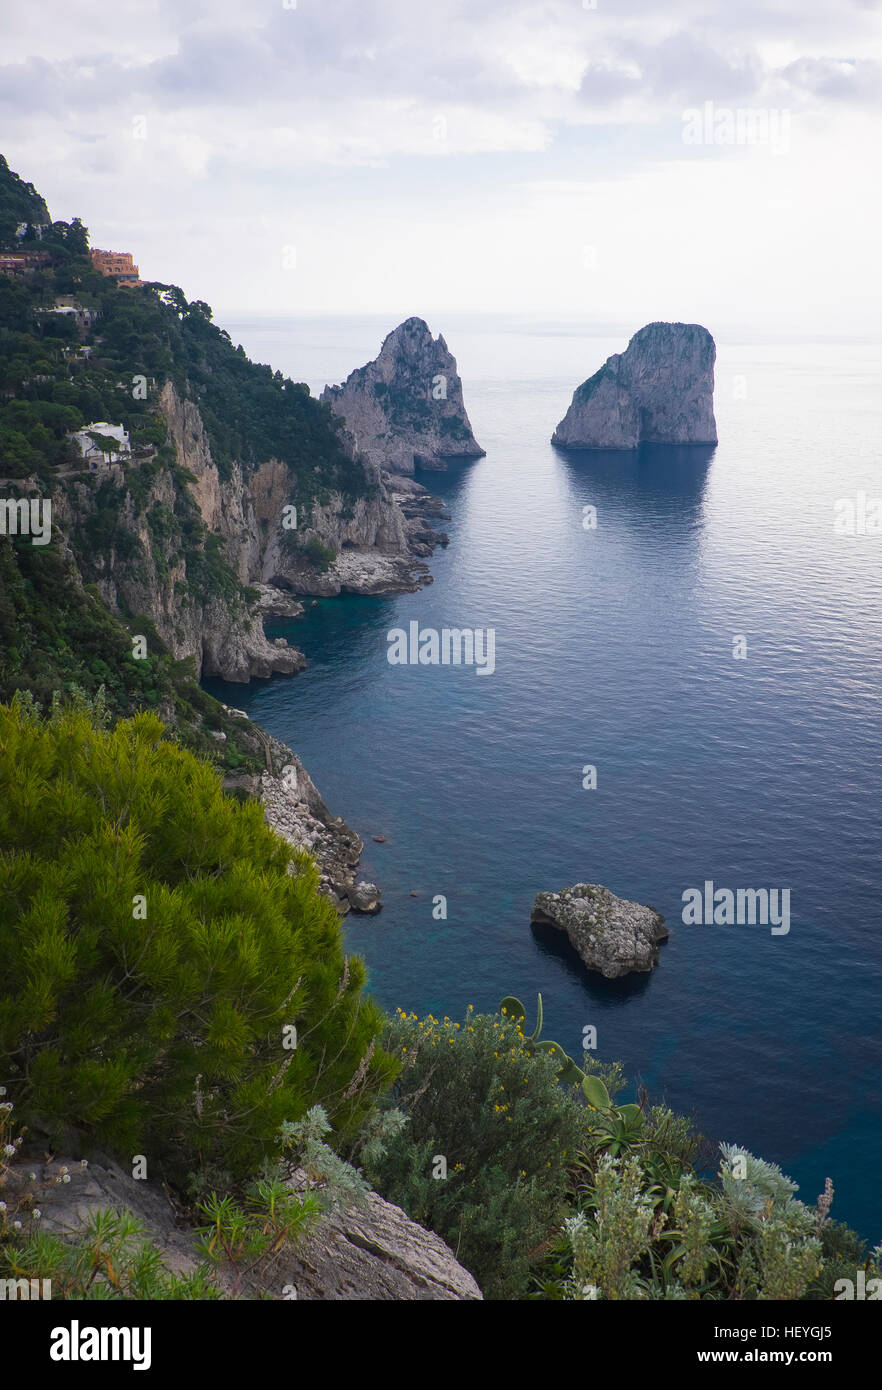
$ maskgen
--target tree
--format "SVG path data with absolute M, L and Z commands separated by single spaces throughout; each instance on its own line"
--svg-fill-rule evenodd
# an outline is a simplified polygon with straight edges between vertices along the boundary
M 43 722 L 19 700 L 0 709 L 0 1070 L 21 1119 L 53 1141 L 70 1125 L 130 1158 L 135 1152 L 177 1179 L 210 1163 L 241 1178 L 270 1154 L 281 1122 L 298 1120 L 313 1105 L 322 1104 L 340 1136 L 349 1134 L 396 1071 L 392 1060 L 375 1044 L 384 1020 L 375 1004 L 361 994 L 365 971 L 359 959 L 343 960 L 338 914 L 317 889 L 317 871 L 305 856 L 294 854 L 296 873 L 286 872 L 293 851 L 265 825 L 261 805 L 226 798 L 215 771 L 163 737 L 162 723 L 145 713 L 103 732 L 84 711 L 69 710 Z
M 74 254 L 88 255 L 89 249 L 89 233 L 79 217 L 75 217 L 69 226 L 65 240 L 66 247 Z

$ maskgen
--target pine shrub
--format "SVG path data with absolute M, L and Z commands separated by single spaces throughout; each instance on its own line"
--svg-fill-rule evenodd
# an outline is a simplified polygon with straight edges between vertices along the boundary
M 62 710 L 43 722 L 22 702 L 0 710 L 0 1078 L 32 1132 L 70 1143 L 72 1129 L 126 1157 L 139 1153 L 174 1180 L 207 1166 L 247 1177 L 271 1154 L 282 1122 L 299 1120 L 313 1104 L 322 1105 L 340 1139 L 352 1132 L 394 1075 L 394 1062 L 377 1044 L 384 1016 L 362 992 L 365 971 L 359 958 L 344 959 L 337 913 L 319 892 L 316 868 L 265 826 L 261 805 L 226 798 L 214 770 L 163 736 L 163 725 L 146 713 L 102 731 L 83 709 Z

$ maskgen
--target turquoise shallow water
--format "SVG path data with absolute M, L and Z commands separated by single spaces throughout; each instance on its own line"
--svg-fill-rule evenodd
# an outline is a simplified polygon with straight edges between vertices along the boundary
M 688 1114 L 713 1138 L 739 1141 L 790 1172 L 812 1202 L 830 1174 L 836 1189 L 833 1212 L 875 1242 L 882 1240 L 882 956 L 880 756 L 882 537 L 833 533 L 836 500 L 881 492 L 877 345 L 718 341 L 717 448 L 566 456 L 547 442 L 576 385 L 626 342 L 629 332 L 599 334 L 580 327 L 456 319 L 435 324 L 458 357 L 470 419 L 487 458 L 420 478 L 448 502 L 450 545 L 431 560 L 434 584 L 416 595 L 324 601 L 281 630 L 306 652 L 310 665 L 297 679 L 211 687 L 298 750 L 328 803 L 366 838 L 363 874 L 381 883 L 385 905 L 380 917 L 347 919 L 348 944 L 367 958 L 372 989 L 383 1004 L 457 1015 L 469 1003 L 487 1009 L 508 992 L 545 1001 L 546 1034 L 578 1054 L 584 1024 L 597 1025 L 599 1057 L 622 1060 L 628 1076 Z M 599 882 L 664 912 L 672 933 L 653 976 L 606 983 L 528 921 L 534 892 L 582 880 Z M 317 390 L 373 356 L 393 320 L 238 322 L 225 319 L 235 342 Z M 415 618 L 425 627 L 495 627 L 496 672 L 481 678 L 470 668 L 389 666 L 386 632 Z M 791 932 L 780 937 L 759 926 L 685 926 L 680 919 L 682 891 L 711 879 L 720 887 L 791 888 Z M 432 920 L 433 895 L 447 895 L 448 921 Z M 597 790 L 582 789 L 581 768 L 597 765 Z M 583 506 L 597 507 L 597 530 L 582 529 Z M 747 660 L 732 659 L 734 635 L 746 636 Z

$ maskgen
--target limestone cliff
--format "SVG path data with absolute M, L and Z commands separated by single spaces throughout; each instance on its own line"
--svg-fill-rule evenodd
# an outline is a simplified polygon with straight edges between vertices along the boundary
M 304 656 L 281 639 L 270 642 L 264 635 L 259 585 L 270 584 L 296 594 L 376 593 L 417 587 L 416 574 L 426 569 L 419 559 L 443 538 L 419 516 L 408 516 L 367 462 L 362 494 L 323 489 L 305 500 L 293 470 L 276 458 L 247 469 L 235 461 L 222 478 L 197 404 L 167 380 L 158 394 L 158 409 L 172 446 L 145 464 L 110 465 L 96 474 L 80 473 L 59 482 L 54 493 L 54 515 L 85 583 L 92 582 L 112 612 L 147 618 L 175 659 L 194 658 L 197 677 L 215 676 L 235 682 L 303 669 Z M 309 546 L 318 543 L 326 564 L 318 567 Z M 289 512 L 297 519 L 289 531 L 283 524 Z
M 444 469 L 447 457 L 479 458 L 486 452 L 475 441 L 463 401 L 462 387 L 455 361 L 441 335 L 434 339 L 424 320 L 412 316 L 386 337 L 376 360 L 352 372 L 342 385 L 326 387 L 320 398 L 345 420 L 358 448 L 377 470 L 410 475 L 415 468 Z
M 603 366 L 576 390 L 570 407 L 555 431 L 551 443 L 571 448 L 635 450 L 642 442 L 679 444 L 716 443 L 717 437 L 713 408 L 715 345 L 711 334 L 698 324 L 658 323 L 647 324 L 632 337 L 625 353 L 611 355 Z

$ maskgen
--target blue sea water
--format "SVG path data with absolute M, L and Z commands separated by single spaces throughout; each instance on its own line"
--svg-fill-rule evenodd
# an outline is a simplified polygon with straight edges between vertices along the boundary
M 599 1058 L 621 1061 L 631 1082 L 693 1117 L 711 1139 L 736 1141 L 783 1167 L 811 1203 L 833 1177 L 834 1213 L 875 1243 L 882 1239 L 882 777 L 882 536 L 834 534 L 836 501 L 880 494 L 879 344 L 748 341 L 717 328 L 717 448 L 643 448 L 639 454 L 559 452 L 548 441 L 575 388 L 637 329 L 455 317 L 432 323 L 457 357 L 472 425 L 487 458 L 419 478 L 448 503 L 450 546 L 432 557 L 433 585 L 414 595 L 321 601 L 295 622 L 277 625 L 309 658 L 303 675 L 242 686 L 209 685 L 298 750 L 328 804 L 366 839 L 362 873 L 383 887 L 380 917 L 347 919 L 347 945 L 367 959 L 371 989 L 383 1005 L 459 1016 L 468 1003 L 485 1010 L 513 992 L 532 1010 L 542 991 L 548 1035 L 578 1057 L 584 1024 L 597 1026 Z M 579 881 L 597 882 L 662 911 L 672 932 L 653 975 L 607 983 L 529 921 L 533 894 Z M 319 390 L 376 355 L 389 320 L 223 320 L 250 353 Z M 386 633 L 415 619 L 425 627 L 495 627 L 496 669 L 390 666 Z M 710 878 L 718 887 L 791 889 L 791 932 L 776 937 L 764 926 L 684 926 L 681 894 Z M 433 895 L 447 895 L 448 921 L 432 920 Z M 597 766 L 597 789 L 582 789 L 583 765 Z M 597 507 L 597 529 L 583 529 L 583 507 Z M 735 636 L 746 638 L 747 659 L 733 658 Z

